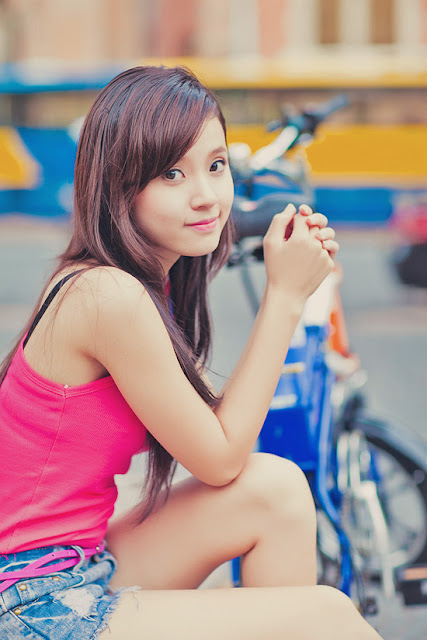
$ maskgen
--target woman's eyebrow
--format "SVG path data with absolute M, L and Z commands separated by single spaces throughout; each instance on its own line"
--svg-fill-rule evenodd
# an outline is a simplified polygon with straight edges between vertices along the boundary
M 208 157 L 216 155 L 220 153 L 228 154 L 227 148 L 223 145 L 222 145 L 215 148 L 208 152 Z M 179 162 L 186 161 L 186 158 L 188 154 L 184 154 Z
M 227 151 L 226 147 L 222 146 L 220 146 L 210 151 L 211 155 L 214 155 L 218 153 L 227 153 Z

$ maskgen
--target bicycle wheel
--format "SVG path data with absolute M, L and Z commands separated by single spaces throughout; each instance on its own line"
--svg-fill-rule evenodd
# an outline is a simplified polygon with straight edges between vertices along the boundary
M 386 423 L 361 415 L 354 418 L 351 427 L 362 432 L 367 440 L 377 474 L 377 487 L 378 497 L 384 514 L 390 541 L 390 562 L 393 569 L 403 565 L 415 564 L 427 561 L 427 448 L 425 443 L 417 439 L 411 434 L 399 432 Z M 379 570 L 378 560 L 373 557 L 366 560 L 366 568 L 374 573 Z
M 368 449 L 361 453 L 365 459 L 361 464 L 368 464 L 372 472 L 373 467 L 376 493 L 383 513 L 388 536 L 389 556 L 389 565 L 393 570 L 400 566 L 427 562 L 427 445 L 411 434 L 405 433 L 385 422 L 374 419 L 362 413 L 351 417 L 351 421 L 346 422 L 345 430 L 338 428 L 337 447 L 343 434 L 359 432 L 363 434 Z M 381 560 L 376 550 L 376 543 L 372 525 L 372 519 L 364 505 L 344 496 L 340 504 L 340 513 L 343 527 L 347 534 L 354 552 L 358 567 L 367 578 L 374 578 L 381 573 Z M 324 514 L 320 512 L 318 516 L 319 580 L 333 585 L 339 576 L 339 545 L 334 529 Z

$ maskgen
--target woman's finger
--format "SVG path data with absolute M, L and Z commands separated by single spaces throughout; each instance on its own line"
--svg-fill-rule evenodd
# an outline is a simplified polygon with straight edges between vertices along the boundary
M 310 216 L 313 214 L 313 210 L 312 209 L 309 205 L 305 204 L 299 206 L 299 213 L 306 216 Z
M 289 203 L 281 213 L 284 214 L 292 213 L 294 215 L 296 212 L 296 208 L 294 204 L 293 203 Z
M 316 238 L 323 241 L 323 240 L 327 240 L 334 239 L 336 235 L 336 233 L 334 229 L 330 227 L 326 227 L 326 228 L 318 230 L 317 231 L 315 235 Z
M 318 213 L 314 213 L 306 218 L 306 224 L 310 227 L 308 228 L 317 227 L 320 229 L 325 228 L 328 224 L 328 218 L 323 214 L 316 212 Z
M 288 227 L 293 219 L 296 213 L 296 207 L 292 204 L 288 204 L 286 208 L 280 213 L 274 215 L 272 219 L 268 230 L 264 237 L 264 240 L 267 241 L 272 237 L 280 236 L 282 240 L 285 236 L 287 227 Z
M 322 246 L 329 254 L 332 259 L 335 257 L 339 249 L 339 244 L 334 240 L 325 240 L 323 241 L 322 242 Z
M 300 238 L 300 239 L 309 237 L 310 231 L 306 222 L 307 218 L 298 212 L 294 217 L 293 220 L 292 234 L 291 237 L 295 239 Z

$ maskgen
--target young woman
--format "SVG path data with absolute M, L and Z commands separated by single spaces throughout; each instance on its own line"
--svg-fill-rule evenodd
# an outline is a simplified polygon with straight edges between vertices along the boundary
M 294 464 L 273 455 L 251 453 L 272 398 L 289 344 L 306 300 L 331 270 L 338 246 L 324 216 L 290 206 L 274 217 L 264 240 L 267 286 L 247 346 L 220 396 L 213 394 L 203 370 L 211 344 L 206 294 L 208 281 L 226 260 L 230 247 L 233 187 L 228 164 L 224 119 L 216 99 L 189 71 L 180 68 L 140 67 L 121 73 L 99 94 L 83 125 L 76 161 L 74 227 L 73 235 L 28 324 L 2 367 L 0 394 L 0 425 L 2 452 L 0 475 L 0 634 L 1 638 L 102 640 L 175 639 L 373 639 L 379 637 L 340 591 L 316 585 L 315 510 L 305 476 Z M 149 469 L 143 506 L 107 527 L 117 495 L 113 475 L 127 471 L 132 454 L 148 449 Z M 242 589 L 196 590 L 215 567 L 238 555 L 242 555 Z M 191 471 L 192 477 L 170 487 L 174 459 Z

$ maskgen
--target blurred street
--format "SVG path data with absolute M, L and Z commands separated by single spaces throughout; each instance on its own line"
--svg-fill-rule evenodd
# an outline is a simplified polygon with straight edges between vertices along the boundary
M 236 193 L 243 201 L 242 211 L 254 211 L 264 197 L 304 193 L 304 200 L 327 215 L 341 245 L 338 259 L 343 271 L 341 293 L 352 354 L 360 358 L 367 414 L 391 424 L 415 447 L 408 433 L 427 442 L 427 289 L 407 288 L 399 282 L 392 263 L 398 235 L 416 243 L 427 242 L 427 0 L 217 0 L 108 0 L 6 0 L 0 3 L 0 363 L 16 341 L 69 239 L 77 142 L 84 117 L 99 91 L 118 73 L 136 66 L 187 66 L 217 97 L 227 123 L 227 144 L 241 143 L 232 168 Z M 240 357 L 254 320 L 238 267 L 224 268 L 212 284 L 210 294 L 214 332 L 210 376 L 213 386 L 219 391 Z M 413 488 L 424 472 L 402 469 L 392 463 L 380 474 L 387 486 L 384 495 L 399 496 L 384 508 L 398 553 L 407 541 L 416 552 L 423 524 L 418 492 Z M 367 585 L 366 592 L 377 597 L 378 613 L 369 620 L 385 640 L 427 640 L 427 606 L 405 607 L 400 594 L 385 599 L 377 585 Z M 147 455 L 135 455 L 127 475 L 116 475 L 118 497 L 113 518 L 140 501 Z M 225 563 L 210 575 L 200 588 L 232 587 L 230 563 Z M 151 166 L 150 144 L 138 134 L 140 148 L 138 173 Z M 261 296 L 265 280 L 263 264 L 253 262 L 249 268 L 256 289 Z M 367 517 L 356 497 L 348 498 L 348 507 Z M 120 172 L 123 176 L 132 164 L 130 152 Z M 269 151 L 251 156 L 278 136 Z M 178 464 L 175 482 L 189 473 Z M 131 109 L 132 116 L 147 117 L 141 100 L 141 111 Z M 159 138 L 168 144 L 169 126 Z M 373 534 L 370 520 L 363 541 Z M 118 126 L 115 146 L 125 132 Z M 389 553 L 383 537 L 378 547 Z M 155 117 L 149 131 L 157 133 Z M 92 165 L 97 168 L 96 145 Z M 166 121 L 169 108 L 160 111 Z M 361 488 L 373 489 L 372 481 Z M 363 526 L 352 527 L 359 535 Z M 390 477 L 395 489 L 388 490 Z
M 386 232 L 361 230 L 353 231 L 341 229 L 337 231 L 341 247 L 339 257 L 344 269 L 342 292 L 352 348 L 358 353 L 368 374 L 367 392 L 368 406 L 375 415 L 388 419 L 426 438 L 427 394 L 426 354 L 427 350 L 427 291 L 409 291 L 397 283 L 390 267 L 390 257 L 393 247 L 393 238 Z M 27 317 L 40 292 L 41 287 L 54 265 L 55 256 L 64 246 L 68 233 L 66 223 L 22 217 L 2 216 L 0 220 L 0 357 L 4 356 Z M 212 300 L 215 331 L 215 342 L 212 366 L 214 383 L 220 387 L 222 376 L 228 375 L 240 354 L 251 326 L 249 307 L 244 296 L 237 271 L 224 269 L 212 286 Z M 427 626 L 427 607 L 404 608 L 397 596 L 393 601 L 380 602 L 380 615 L 371 620 L 387 640 L 424 640 Z M 133 499 L 132 490 L 139 493 L 135 486 L 140 477 L 131 469 L 130 478 L 119 479 L 120 505 L 124 509 Z M 208 587 L 228 585 L 228 568 L 223 567 L 207 583 Z M 258 283 L 262 282 L 262 265 L 254 265 L 255 276 Z

